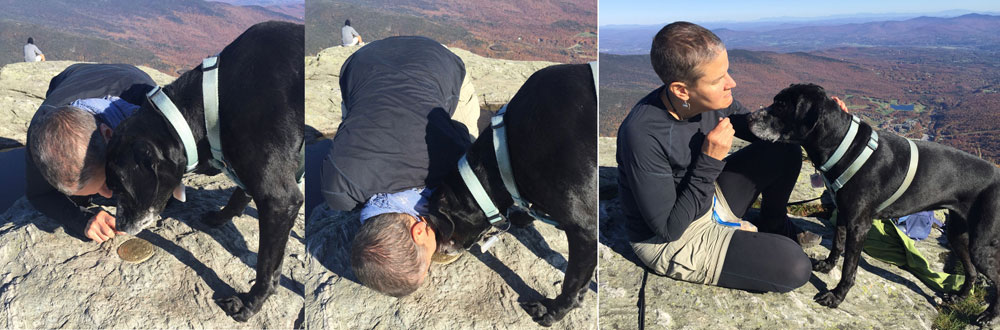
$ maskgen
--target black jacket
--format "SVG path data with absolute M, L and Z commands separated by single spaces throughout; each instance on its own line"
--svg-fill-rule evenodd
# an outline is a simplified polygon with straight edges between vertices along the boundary
M 616 158 L 618 163 L 620 197 L 631 242 L 643 241 L 656 235 L 672 241 L 678 238 L 692 221 L 708 211 L 715 191 L 714 184 L 726 163 L 702 153 L 701 147 L 706 134 L 716 126 L 720 118 L 729 117 L 734 128 L 736 137 L 752 142 L 758 140 L 748 129 L 746 118 L 750 111 L 735 101 L 726 109 L 706 112 L 684 120 L 677 120 L 668 113 L 660 97 L 662 87 L 653 91 L 637 103 L 623 122 L 618 131 Z
M 340 210 L 350 210 L 361 205 L 373 194 L 392 192 L 415 187 L 436 185 L 457 162 L 472 140 L 464 125 L 450 119 L 457 106 L 465 68 L 461 59 L 436 41 L 422 37 L 393 37 L 369 43 L 350 56 L 341 67 L 340 84 L 346 117 L 339 126 L 328 155 L 324 160 L 322 174 L 322 193 L 329 207 Z

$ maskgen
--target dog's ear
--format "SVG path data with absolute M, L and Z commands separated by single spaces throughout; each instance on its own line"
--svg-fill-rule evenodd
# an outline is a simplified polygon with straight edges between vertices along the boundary
M 794 125 L 797 131 L 795 134 L 801 141 L 806 141 L 818 125 L 820 113 L 824 110 L 825 102 L 825 97 L 812 97 L 805 95 L 800 95 L 797 101 L 795 112 L 795 120 L 800 124 Z M 816 86 L 821 91 L 822 87 Z
M 182 183 L 176 187 L 173 193 L 173 197 L 177 200 L 181 202 L 185 202 L 186 198 L 185 185 Z

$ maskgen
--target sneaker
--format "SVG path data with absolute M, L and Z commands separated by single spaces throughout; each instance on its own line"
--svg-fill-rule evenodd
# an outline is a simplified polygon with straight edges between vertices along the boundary
M 818 245 L 822 241 L 822 236 L 802 229 L 799 233 L 795 234 L 795 237 L 791 237 L 803 248 L 807 248 Z

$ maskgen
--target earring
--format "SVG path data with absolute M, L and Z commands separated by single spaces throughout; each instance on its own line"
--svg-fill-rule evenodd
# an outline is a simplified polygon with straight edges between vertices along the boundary
M 689 108 L 690 106 L 690 104 L 685 100 L 683 104 L 682 105 L 683 108 Z

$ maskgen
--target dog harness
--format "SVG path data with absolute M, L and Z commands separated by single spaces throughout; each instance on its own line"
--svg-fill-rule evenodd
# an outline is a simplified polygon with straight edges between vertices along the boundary
M 202 68 L 202 87 L 206 136 L 209 142 L 211 154 L 209 164 L 213 167 L 222 171 L 235 183 L 241 188 L 246 190 L 246 186 L 240 180 L 233 169 L 226 161 L 221 148 L 219 120 L 218 73 L 219 62 L 217 55 L 203 59 Z M 191 172 L 198 166 L 198 159 L 197 147 L 189 126 L 180 111 L 164 92 L 161 87 L 157 87 L 146 94 L 149 100 L 180 136 L 187 158 L 186 172 Z M 304 173 L 304 143 L 300 151 L 300 157 L 299 168 L 296 174 L 297 182 L 301 184 Z
M 823 177 L 824 182 L 835 193 L 841 189 L 858 171 L 866 162 L 878 147 L 878 134 L 872 127 L 870 136 L 865 147 L 855 160 L 850 164 L 846 170 L 837 177 L 832 183 L 828 181 L 825 175 Z M 881 211 L 896 201 L 911 184 L 916 172 L 919 157 L 917 148 L 914 142 L 910 139 L 906 139 L 910 150 L 910 156 L 908 168 L 903 182 L 891 196 L 877 207 L 876 213 Z M 852 115 L 851 123 L 847 133 L 842 140 L 831 156 L 824 164 L 820 166 L 819 170 L 825 174 L 836 164 L 840 161 L 853 142 L 858 132 L 860 124 L 860 118 L 856 116 Z
M 514 202 L 514 205 L 507 209 L 507 216 L 514 210 L 527 212 L 537 219 L 551 225 L 558 226 L 556 222 L 550 219 L 548 215 L 541 212 L 536 209 L 531 208 L 531 203 L 521 196 L 514 180 L 506 134 L 504 119 L 506 113 L 507 105 L 505 104 L 491 119 L 491 126 L 493 130 L 493 143 L 499 171 L 504 185 Z M 462 179 L 478 205 L 493 226 L 504 219 L 490 198 L 476 175 L 471 169 L 466 158 L 467 153 L 461 157 L 458 163 L 458 168 Z M 592 74 L 592 78 L 596 92 L 598 88 L 598 62 L 590 62 L 589 64 Z M 489 240 L 486 244 L 493 245 Z M 490 241 L 495 241 L 493 236 Z M 485 246 L 484 250 L 489 248 Z

